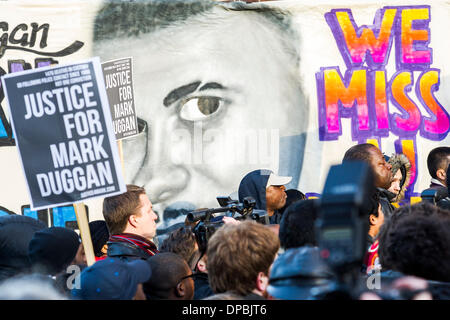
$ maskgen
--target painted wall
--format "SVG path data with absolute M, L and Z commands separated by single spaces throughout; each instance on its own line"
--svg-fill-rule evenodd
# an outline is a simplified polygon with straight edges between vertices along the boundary
M 406 197 L 415 197 L 430 184 L 425 157 L 436 146 L 450 145 L 449 131 L 450 91 L 449 69 L 450 45 L 448 41 L 450 6 L 447 1 L 338 1 L 293 1 L 287 0 L 251 4 L 190 2 L 164 1 L 103 6 L 97 1 L 28 1 L 0 2 L 2 12 L 21 12 L 9 15 L 2 25 L 0 66 L 5 73 L 47 62 L 50 58 L 60 63 L 97 55 L 104 61 L 129 56 L 133 58 L 135 103 L 141 131 L 140 135 L 123 140 L 126 182 L 144 185 L 160 216 L 167 206 L 192 208 L 218 206 L 215 197 L 221 195 L 235 195 L 242 177 L 252 169 L 267 168 L 294 178 L 289 187 L 314 195 L 321 192 L 330 165 L 340 162 L 346 149 L 357 143 L 368 142 L 378 145 L 386 155 L 403 152 L 413 164 L 413 173 Z M 20 166 L 5 116 L 0 127 L 0 205 L 18 213 L 21 205 L 29 203 Z M 63 50 L 76 41 L 81 41 L 84 46 L 69 54 L 52 58 L 48 53 Z M 101 199 L 89 204 L 91 218 L 101 218 Z M 36 39 L 32 39 L 34 22 L 41 26 L 48 22 L 49 27 L 35 32 Z M 41 39 L 46 29 L 47 37 L 43 47 Z M 22 50 L 7 48 L 15 45 Z

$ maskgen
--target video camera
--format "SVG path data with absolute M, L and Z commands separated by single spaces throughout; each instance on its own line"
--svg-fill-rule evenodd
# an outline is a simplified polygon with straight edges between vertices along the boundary
M 367 238 L 369 225 L 368 220 L 370 208 L 370 197 L 376 192 L 372 170 L 366 163 L 354 161 L 332 166 L 329 171 L 323 192 L 319 202 L 318 217 L 316 224 L 316 233 L 321 257 L 335 273 L 336 277 L 335 290 L 327 293 L 337 298 L 351 298 L 352 293 L 361 277 L 361 268 L 367 249 Z
M 208 241 L 217 229 L 221 227 L 224 223 L 222 220 L 224 216 L 232 217 L 237 220 L 253 220 L 263 224 L 269 224 L 269 218 L 265 210 L 254 209 L 256 203 L 255 199 L 251 197 L 247 197 L 243 199 L 243 204 L 236 200 L 233 200 L 229 197 L 216 197 L 221 207 L 208 209 L 200 209 L 187 213 L 187 221 L 190 223 L 194 223 L 198 222 L 193 231 L 195 235 L 199 249 L 202 253 L 206 251 Z

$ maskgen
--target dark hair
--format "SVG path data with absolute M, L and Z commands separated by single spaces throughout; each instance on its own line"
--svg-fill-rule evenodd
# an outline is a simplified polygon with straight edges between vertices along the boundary
M 431 177 L 437 179 L 436 172 L 438 169 L 442 169 L 447 170 L 447 169 L 449 162 L 447 158 L 450 154 L 450 147 L 438 147 L 430 151 L 427 158 L 427 165 L 429 173 Z
M 122 37 L 126 38 L 139 35 L 142 33 L 148 33 L 160 28 L 163 28 L 173 23 L 185 20 L 189 17 L 209 11 L 214 5 L 214 1 L 194 1 L 190 0 L 180 1 L 170 1 L 160 0 L 133 2 L 128 2 L 117 0 L 110 0 L 105 2 L 102 8 L 98 13 L 95 21 L 94 36 L 94 41 L 117 38 Z
M 89 222 L 89 227 L 93 248 L 95 257 L 100 257 L 104 255 L 102 251 L 101 252 L 102 249 L 109 239 L 110 236 L 106 222 L 102 220 L 97 220 Z
M 371 159 L 371 155 L 368 151 L 373 148 L 377 148 L 373 144 L 365 143 L 363 144 L 358 144 L 353 146 L 349 149 L 346 152 L 344 156 L 342 161 L 343 163 L 349 161 L 363 161 L 367 163 L 370 163 Z
M 373 192 L 371 197 L 368 200 L 368 206 L 365 208 L 368 210 L 367 213 L 368 220 L 370 226 L 370 215 L 374 215 L 376 218 L 379 215 L 378 210 L 380 202 L 380 195 L 379 191 L 375 190 L 375 192 Z
M 190 227 L 180 227 L 169 234 L 167 238 L 163 241 L 160 248 L 160 252 L 172 252 L 177 254 L 181 256 L 187 262 L 191 269 L 195 268 L 195 264 L 199 257 L 198 252 L 198 247 L 196 247 L 196 239 L 194 233 Z
M 278 210 L 281 214 L 285 214 L 284 213 L 290 205 L 298 201 L 305 200 L 306 200 L 306 198 L 305 194 L 304 194 L 298 190 L 294 189 L 289 189 L 285 191 L 285 192 L 287 196 L 286 202 L 284 207 Z
M 281 247 L 286 249 L 304 246 L 307 245 L 316 246 L 317 244 L 314 227 L 315 222 L 317 218 L 317 211 L 315 207 L 316 200 L 311 199 L 296 202 L 287 208 L 280 221 L 279 238 Z
M 387 241 L 379 244 L 384 246 L 390 257 L 391 261 L 391 269 L 408 275 L 412 275 L 426 279 L 446 282 L 450 281 L 450 220 L 447 218 L 441 218 L 436 215 L 422 216 L 408 216 L 399 220 L 397 224 L 390 229 L 387 236 Z
M 379 247 L 378 252 L 380 263 L 384 269 L 393 269 L 395 265 L 395 257 L 392 256 L 391 252 L 386 244 L 389 242 L 389 238 L 391 234 L 391 230 L 404 219 L 410 217 L 414 218 L 430 216 L 436 216 L 437 218 L 448 219 L 450 218 L 450 211 L 441 209 L 427 202 L 422 201 L 413 205 L 405 205 L 398 208 L 394 211 L 390 218 L 386 220 L 381 228 L 378 236 L 379 240 Z
M 180 255 L 170 252 L 166 252 L 160 253 L 151 257 L 147 260 L 150 265 L 152 272 L 152 274 L 149 280 L 143 284 L 143 290 L 148 300 L 159 299 L 168 299 L 170 295 L 171 291 L 175 289 L 181 278 L 188 275 L 188 267 L 186 262 Z
M 125 230 L 129 217 L 134 214 L 141 205 L 140 199 L 140 195 L 146 194 L 145 189 L 135 185 L 127 185 L 127 192 L 114 196 L 105 198 L 103 202 L 103 215 L 109 231 L 111 235 L 120 234 Z

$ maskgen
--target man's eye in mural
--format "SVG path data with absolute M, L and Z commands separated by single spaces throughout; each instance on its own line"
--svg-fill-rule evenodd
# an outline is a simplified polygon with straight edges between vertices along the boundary
M 180 116 L 183 120 L 194 121 L 204 120 L 221 111 L 224 105 L 229 102 L 228 100 L 217 96 L 218 91 L 227 90 L 226 88 L 219 83 L 215 82 L 209 82 L 202 85 L 202 81 L 197 81 L 179 87 L 173 90 L 164 98 L 163 103 L 165 107 L 169 107 L 173 104 L 178 101 L 179 103 Z
M 182 102 L 180 113 L 180 117 L 185 120 L 194 121 L 204 120 L 220 110 L 224 106 L 225 102 L 223 98 L 212 96 L 205 96 L 201 97 L 193 97 L 186 100 Z

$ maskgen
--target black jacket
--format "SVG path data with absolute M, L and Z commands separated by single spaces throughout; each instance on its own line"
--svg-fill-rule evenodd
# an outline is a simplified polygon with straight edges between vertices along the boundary
M 211 288 L 209 282 L 208 274 L 206 273 L 197 273 L 194 278 L 194 300 L 201 300 L 207 297 L 214 295 L 214 293 Z
M 437 191 L 436 197 L 435 200 L 437 202 L 449 196 L 447 188 L 441 185 L 435 183 L 431 183 L 429 188 L 422 191 L 423 192 L 429 190 L 433 190 Z
M 107 242 L 108 248 L 107 253 L 108 257 L 114 257 L 118 258 L 122 260 L 129 261 L 139 259 L 147 259 L 152 256 L 137 246 L 130 243 L 120 242 Z

